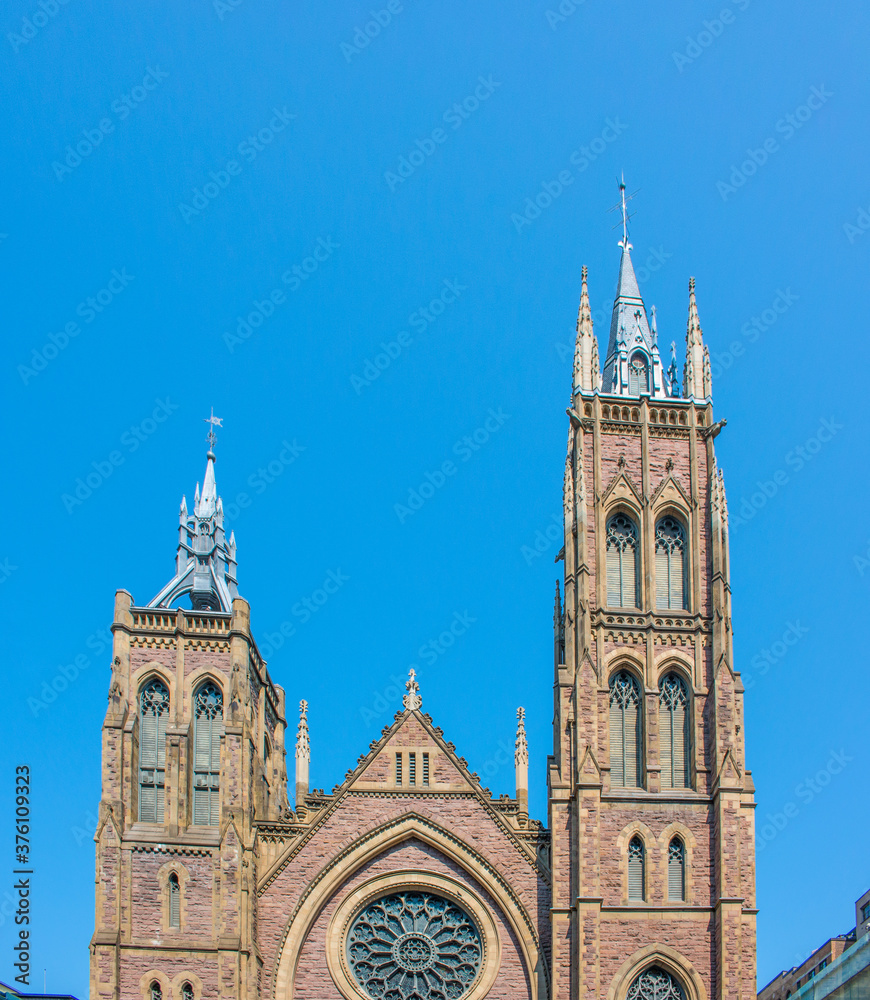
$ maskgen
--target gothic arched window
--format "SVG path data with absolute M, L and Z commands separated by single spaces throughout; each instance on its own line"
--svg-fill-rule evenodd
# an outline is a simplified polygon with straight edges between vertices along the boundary
M 668 853 L 668 897 L 669 901 L 681 902 L 685 900 L 685 850 L 682 840 L 678 837 L 674 837 L 669 844 Z
M 151 983 L 149 992 L 150 994 L 150 1000 L 162 1000 L 162 990 L 159 983 L 156 980 Z
M 610 734 L 610 773 L 611 787 L 640 787 L 641 761 L 640 751 L 641 745 L 641 701 L 639 685 L 632 674 L 627 671 L 620 671 L 611 679 L 610 686 L 609 726 Z
M 632 395 L 638 395 L 649 392 L 649 366 L 647 358 L 645 354 L 639 351 L 633 354 L 629 362 L 628 370 L 629 380 L 629 393 Z
M 655 542 L 656 608 L 662 610 L 685 610 L 687 606 L 686 596 L 687 590 L 687 554 L 686 535 L 683 526 L 674 517 L 666 516 L 656 524 Z
M 685 1000 L 685 993 L 674 977 L 656 965 L 645 971 L 635 979 L 628 991 L 626 1000 Z
M 638 607 L 637 587 L 638 535 L 636 524 L 624 513 L 618 513 L 608 520 L 606 536 L 606 560 L 607 604 L 611 607 Z
M 169 692 L 161 680 L 154 678 L 141 689 L 139 703 L 139 804 L 138 817 L 140 821 L 162 823 L 164 818 L 164 801 L 166 728 L 169 716 Z
M 181 892 L 179 880 L 177 873 L 171 872 L 168 878 L 169 927 L 176 929 L 180 928 L 180 898 Z
M 214 682 L 209 681 L 198 689 L 194 697 L 194 745 L 193 824 L 219 826 L 220 816 L 220 747 L 224 729 L 223 722 L 223 704 L 222 693 Z
M 628 901 L 643 901 L 645 897 L 645 851 L 643 843 L 639 836 L 634 836 L 628 845 Z
M 181 994 L 182 1000 L 194 1000 L 194 990 L 192 985 L 190 982 L 186 982 L 182 985 Z
M 690 758 L 689 702 L 686 685 L 677 673 L 670 673 L 660 682 L 659 713 L 659 727 L 661 778 L 661 790 L 688 788 L 690 784 L 689 762 Z

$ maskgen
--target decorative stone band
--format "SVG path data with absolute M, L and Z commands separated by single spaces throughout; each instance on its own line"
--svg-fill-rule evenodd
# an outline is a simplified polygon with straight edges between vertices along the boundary
M 457 968 L 468 966 L 469 975 L 462 981 L 454 976 L 446 996 L 466 1000 L 482 1000 L 493 986 L 500 964 L 500 941 L 495 923 L 487 905 L 465 885 L 445 875 L 414 870 L 399 870 L 369 879 L 344 898 L 331 919 L 327 932 L 326 951 L 329 970 L 337 989 L 346 1000 L 372 1000 L 364 985 L 367 973 L 365 958 L 354 950 L 360 927 L 367 923 L 366 915 L 386 902 L 401 901 L 404 915 L 409 899 L 413 905 L 415 895 L 423 907 L 425 901 L 437 906 L 441 900 L 447 912 L 455 914 L 474 950 L 474 961 L 465 962 L 460 955 Z M 439 936 L 422 934 L 409 910 L 406 932 L 392 944 L 398 972 L 420 972 L 414 989 L 403 994 L 401 985 L 395 985 L 396 996 L 429 996 L 424 981 L 433 968 L 435 959 L 449 963 L 453 952 L 447 947 L 440 948 L 445 954 L 435 955 L 439 948 Z M 394 974 L 397 983 L 407 977 Z

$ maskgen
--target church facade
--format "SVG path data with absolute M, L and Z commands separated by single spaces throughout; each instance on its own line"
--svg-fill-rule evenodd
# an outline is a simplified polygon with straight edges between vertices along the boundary
M 91 943 L 91 1000 L 579 1000 L 748 1000 L 755 997 L 754 796 L 744 756 L 743 688 L 732 658 L 727 505 L 715 454 L 710 367 L 691 281 L 682 385 L 674 359 L 663 368 L 654 324 L 640 296 L 625 233 L 612 321 L 602 370 L 583 268 L 564 476 L 564 577 L 556 592 L 553 645 L 553 750 L 547 761 L 547 825 L 528 815 L 528 754 L 522 709 L 517 716 L 515 796 L 494 797 L 424 708 L 414 675 L 392 722 L 361 754 L 331 793 L 310 788 L 307 706 L 292 711 L 258 651 L 248 603 L 238 595 L 235 538 L 225 536 L 212 449 L 190 513 L 182 500 L 175 576 L 151 602 L 140 606 L 123 589 L 115 594 L 113 669 L 102 739 L 102 794 L 96 838 L 96 927 Z M 295 763 L 293 803 L 288 798 L 287 754 Z

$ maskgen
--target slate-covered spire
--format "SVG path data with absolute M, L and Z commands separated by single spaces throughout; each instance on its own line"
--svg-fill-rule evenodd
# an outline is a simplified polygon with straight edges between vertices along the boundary
M 655 398 L 662 398 L 668 395 L 655 336 L 651 331 L 644 303 L 641 296 L 630 254 L 632 247 L 628 240 L 628 216 L 626 208 L 625 183 L 619 184 L 623 217 L 623 239 L 619 242 L 622 252 L 601 389 L 603 393 L 638 397 L 645 395 Z
M 587 285 L 587 268 L 583 265 L 581 273 L 581 296 L 577 320 L 573 380 L 573 396 L 582 391 L 588 393 L 599 389 L 601 379 L 597 343 L 595 338 Z
M 704 344 L 695 295 L 695 280 L 692 276 L 689 283 L 689 309 L 686 338 L 686 360 L 684 370 L 683 390 L 684 396 L 699 399 L 706 399 L 712 396 L 712 382 L 708 349 Z
M 215 473 L 214 435 L 213 428 L 219 419 L 212 417 L 208 419 L 212 426 L 208 440 L 210 445 L 202 489 L 198 482 L 195 490 L 193 511 L 188 513 L 186 498 L 182 499 L 179 515 L 179 534 L 175 575 L 149 603 L 147 607 L 173 607 L 185 594 L 189 595 L 194 610 L 211 610 L 231 612 L 233 599 L 238 596 L 236 546 L 234 534 L 227 540 L 224 529 L 224 514 L 222 501 L 217 492 Z

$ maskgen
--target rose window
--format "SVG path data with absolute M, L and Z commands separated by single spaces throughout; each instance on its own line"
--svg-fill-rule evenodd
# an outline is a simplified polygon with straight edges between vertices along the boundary
M 480 932 L 474 920 L 454 902 L 426 891 L 408 891 L 391 894 L 371 902 L 360 912 L 351 925 L 346 944 L 347 960 L 354 977 L 368 996 L 382 1000 L 455 1000 L 466 995 L 481 970 L 483 949 Z

